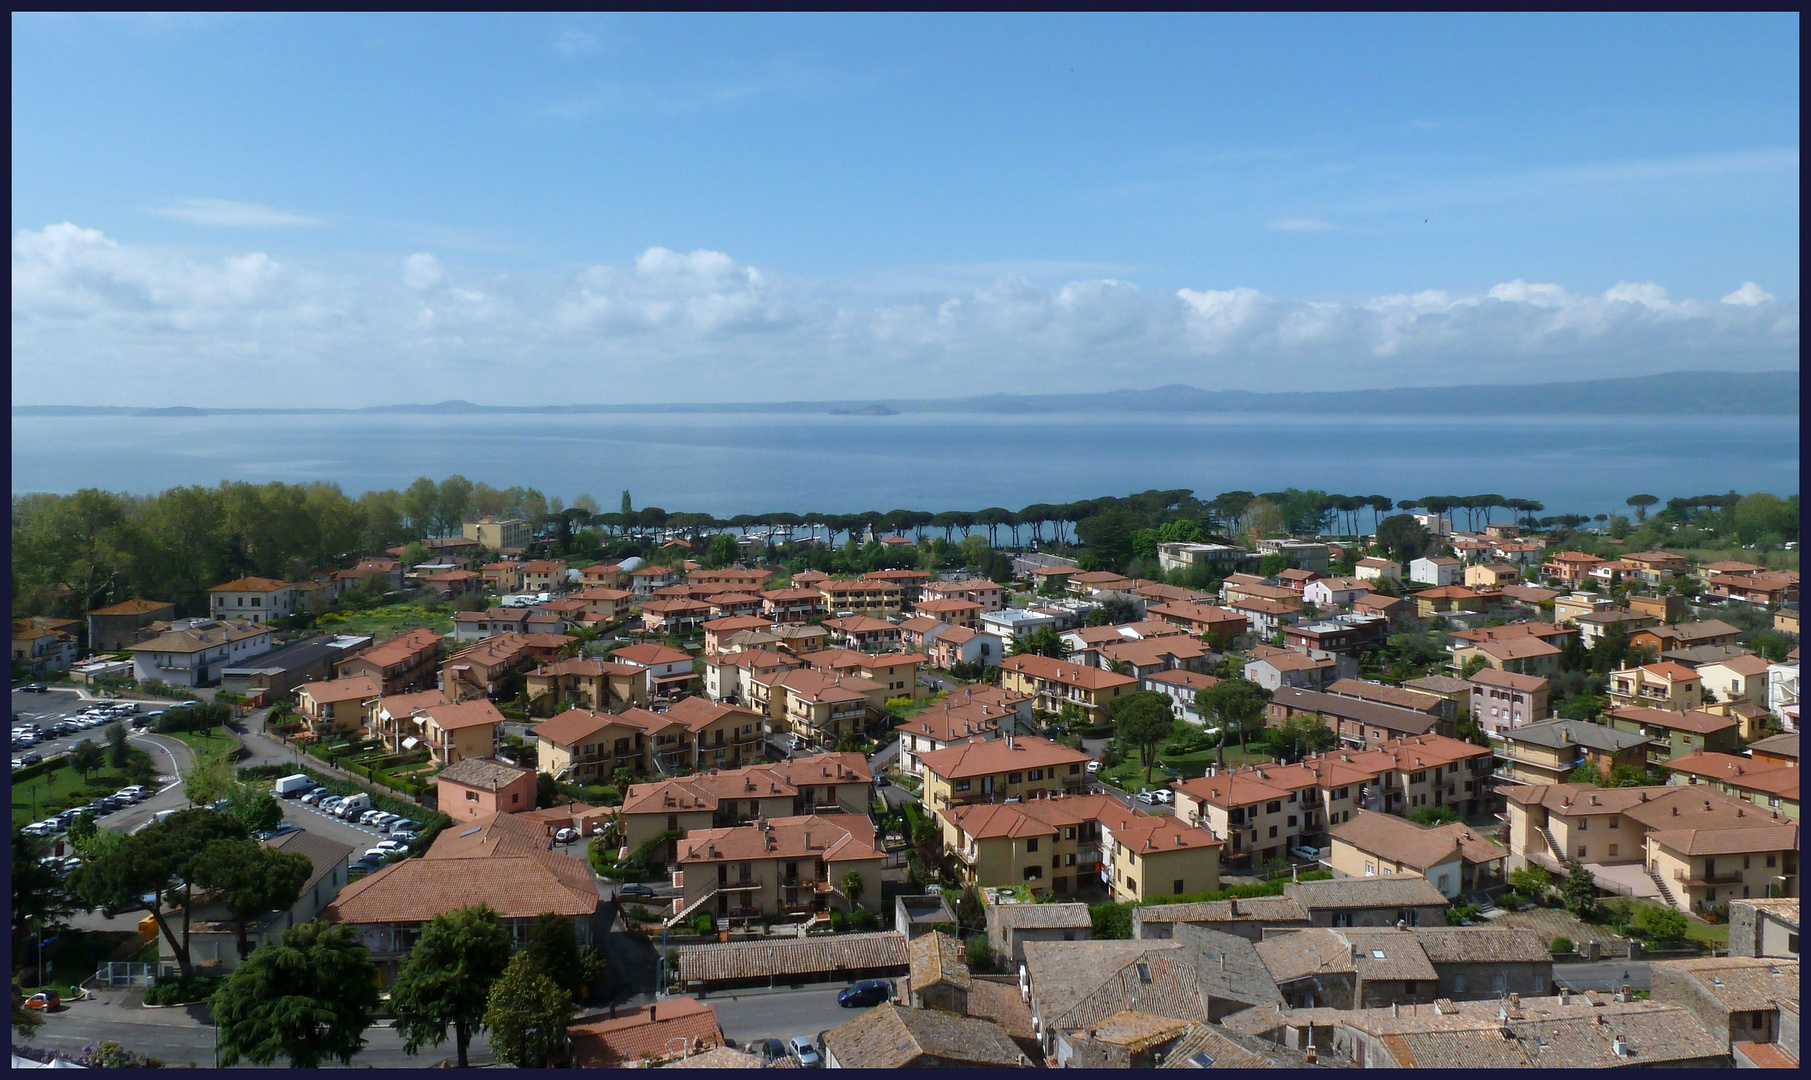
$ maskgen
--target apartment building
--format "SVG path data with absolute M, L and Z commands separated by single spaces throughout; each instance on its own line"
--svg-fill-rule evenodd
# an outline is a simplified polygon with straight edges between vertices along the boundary
M 1506 730 L 1547 718 L 1549 706 L 1550 684 L 1546 678 L 1489 668 L 1485 668 L 1467 680 L 1471 688 L 1469 712 L 1490 737 L 1499 739 Z
M 1367 557 L 1357 561 L 1355 568 L 1355 576 L 1364 581 L 1371 582 L 1379 582 L 1385 580 L 1402 581 L 1401 565 L 1395 561 L 1378 557 Z
M 245 577 L 209 588 L 209 612 L 213 617 L 238 619 L 261 625 L 288 617 L 295 610 L 295 594 L 292 586 L 285 582 L 261 577 Z
M 1089 717 L 1088 723 L 1098 723 L 1107 702 L 1137 688 L 1138 679 L 1068 661 L 1031 654 L 1006 657 L 1001 663 L 1001 688 L 1033 699 L 1034 709 L 1048 713 L 1059 713 L 1065 705 L 1073 705 Z
M 999 636 L 989 632 L 973 630 L 963 627 L 948 627 L 932 635 L 931 647 L 927 650 L 932 667 L 950 671 L 960 664 L 975 665 L 983 668 L 997 665 L 1006 654 L 1006 645 Z
M 817 589 L 794 585 L 795 587 L 765 590 L 761 593 L 763 600 L 763 615 L 776 623 L 799 624 L 827 615 L 830 610 L 824 594 Z
M 1266 724 L 1276 728 L 1292 716 L 1313 715 L 1336 732 L 1342 747 L 1359 749 L 1376 748 L 1393 741 L 1410 737 L 1451 734 L 1451 724 L 1440 715 L 1364 699 L 1281 686 L 1274 690 L 1266 706 Z
M 1219 888 L 1218 841 L 1205 831 L 1182 824 L 1174 818 L 1150 816 L 1107 795 L 1067 795 L 1001 803 L 972 803 L 939 809 L 946 850 L 952 853 L 966 882 L 986 887 L 1020 886 L 1057 896 L 1073 895 L 1085 882 L 1106 886 L 1116 902 L 1134 902 L 1152 896 L 1193 894 Z
M 1786 604 L 1797 605 L 1799 598 L 1799 574 L 1795 571 L 1779 571 L 1740 575 L 1716 574 L 1706 580 L 1704 592 L 1707 597 L 1731 600 L 1762 607 L 1774 607 Z
M 1649 763 L 1657 766 L 1670 759 L 1705 750 L 1733 754 L 1739 747 L 1737 719 L 1697 710 L 1678 711 L 1638 706 L 1611 709 L 1607 716 L 1608 724 L 1615 729 L 1642 735 L 1650 740 Z
M 271 629 L 267 624 L 248 619 L 180 619 L 171 624 L 171 629 L 148 639 L 125 646 L 133 661 L 133 678 L 140 682 L 159 681 L 179 687 L 203 687 L 218 680 L 224 668 L 270 651 Z
M 89 649 L 97 653 L 118 651 L 136 640 L 154 623 L 173 621 L 176 608 L 173 603 L 141 599 L 133 599 L 90 611 L 87 616 Z
M 977 604 L 982 613 L 1001 610 L 1005 607 L 1006 587 L 985 579 L 972 579 L 961 581 L 928 581 L 920 587 L 920 603 L 944 599 L 963 600 Z
M 919 653 L 892 653 L 874 654 L 851 649 L 829 649 L 802 655 L 799 659 L 814 669 L 835 674 L 853 674 L 880 684 L 886 691 L 886 698 L 909 698 L 915 700 L 923 696 L 917 678 L 929 659 Z
M 1260 865 L 1282 859 L 1291 847 L 1320 846 L 1327 832 L 1364 808 L 1403 816 L 1423 806 L 1446 806 L 1470 820 L 1488 812 L 1492 753 L 1486 748 L 1435 735 L 1393 741 L 1373 750 L 1351 750 L 1311 756 L 1296 764 L 1251 766 L 1173 783 L 1177 818 L 1206 829 L 1227 844 L 1222 857 L 1228 865 Z
M 768 677 L 804 666 L 804 662 L 794 655 L 766 648 L 749 648 L 733 652 L 707 653 L 704 663 L 704 694 L 712 700 L 734 704 L 750 700 L 749 680 L 754 676 Z
M 1150 605 L 1146 608 L 1146 618 L 1164 621 L 1189 633 L 1206 638 L 1213 642 L 1225 643 L 1241 636 L 1252 629 L 1249 616 L 1229 607 L 1189 602 L 1170 602 Z M 1300 600 L 1292 598 L 1295 611 L 1300 609 Z M 1282 601 L 1286 607 L 1291 601 Z
M 860 614 L 826 620 L 821 626 L 830 633 L 832 641 L 841 646 L 862 651 L 875 653 L 897 649 L 900 639 L 900 631 L 898 625 L 882 619 Z
M 440 660 L 444 655 L 444 638 L 432 629 L 420 628 L 385 640 L 335 664 L 335 675 L 340 678 L 362 675 L 378 680 L 383 694 L 397 694 L 434 686 Z
M 697 679 L 693 655 L 683 650 L 652 643 L 643 643 L 613 650 L 610 655 L 614 661 L 644 669 L 647 694 L 650 699 L 657 699 L 693 689 Z
M 500 520 L 487 517 L 475 522 L 463 522 L 462 531 L 464 538 L 474 541 L 483 548 L 506 555 L 515 555 L 526 551 L 532 540 L 532 526 L 524 519 L 508 519 Z
M 297 688 L 298 711 L 312 734 L 320 738 L 331 734 L 356 735 L 364 729 L 373 727 L 375 708 L 381 692 L 380 684 L 368 675 L 357 675 L 326 681 L 310 681 Z
M 829 580 L 820 583 L 817 587 L 828 610 L 839 615 L 844 613 L 881 618 L 890 615 L 899 615 L 906 609 L 905 586 L 893 581 L 863 579 L 859 580 Z
M 629 786 L 616 816 L 616 842 L 632 850 L 666 832 L 689 832 L 738 826 L 760 820 L 819 813 L 866 815 L 872 793 L 872 774 L 861 754 L 832 752 L 775 763 L 758 763 L 735 768 L 708 768 L 691 775 Z M 668 861 L 672 847 L 650 855 L 650 861 Z
M 1332 696 L 1358 699 L 1423 713 L 1446 720 L 1455 718 L 1457 706 L 1451 698 L 1424 690 L 1400 687 L 1353 678 L 1336 680 L 1326 688 L 1325 692 Z
M 1669 785 L 1705 786 L 1729 796 L 1796 820 L 1800 817 L 1799 768 L 1796 762 L 1784 764 L 1724 753 L 1700 751 L 1665 762 L 1662 768 L 1669 774 Z
M 1694 670 L 1669 660 L 1610 672 L 1608 694 L 1614 706 L 1636 706 L 1680 712 L 1696 709 L 1703 701 L 1703 678 Z
M 751 674 L 748 680 L 748 706 L 767 715 L 773 732 L 788 732 L 809 745 L 833 747 L 842 736 L 864 729 L 870 718 L 882 714 L 889 693 L 882 683 L 856 675 L 797 668 L 764 676 Z
M 691 572 L 687 577 L 691 583 L 705 585 L 720 586 L 722 591 L 742 593 L 759 593 L 774 576 L 774 571 L 758 568 L 731 567 L 718 570 L 700 570 Z
M 648 732 L 638 720 L 644 710 L 631 710 L 618 714 L 574 707 L 535 726 L 531 731 L 537 745 L 537 771 L 561 780 L 583 784 L 608 783 L 618 768 L 627 768 L 636 773 L 648 773 Z
M 690 832 L 679 846 L 673 883 L 682 890 L 666 923 L 672 926 L 699 912 L 708 910 L 723 924 L 802 916 L 812 917 L 859 906 L 875 911 L 880 903 L 880 871 L 885 857 L 876 844 L 872 825 L 865 816 L 842 814 L 826 816 L 811 815 L 761 820 L 749 825 Z M 864 883 L 857 896 L 844 886 L 852 873 Z
M 1433 827 L 1422 826 L 1396 816 L 1360 810 L 1354 817 L 1331 831 L 1327 865 L 1340 877 L 1355 878 L 1411 876 L 1424 878 L 1450 900 L 1501 881 L 1508 850 L 1462 822 Z
M 1565 782 L 1576 769 L 1589 764 L 1607 778 L 1618 765 L 1644 770 L 1648 767 L 1650 739 L 1644 735 L 1579 720 L 1552 719 L 1501 729 L 1492 737 L 1502 739 L 1500 778 L 1520 783 L 1548 784 Z
M 507 680 L 526 671 L 537 658 L 536 646 L 550 644 L 546 639 L 554 638 L 563 643 L 572 640 L 559 635 L 529 634 L 511 632 L 489 637 L 443 658 L 438 675 L 438 688 L 452 701 L 474 696 L 486 697 L 499 693 Z
M 1600 788 L 1588 784 L 1516 785 L 1504 791 L 1508 803 L 1510 869 L 1532 863 L 1560 872 L 1575 860 L 1592 867 L 1600 879 L 1621 873 L 1647 878 L 1653 887 L 1640 890 L 1684 911 L 1702 913 L 1705 904 L 1727 903 L 1731 899 L 1798 895 L 1798 822 L 1703 786 Z
M 1038 737 L 1009 735 L 1002 739 L 965 742 L 917 755 L 925 781 L 921 795 L 925 808 L 934 811 L 952 805 L 1083 793 L 1088 782 L 1083 766 L 1092 759 L 1085 753 Z
M 1272 692 L 1285 687 L 1320 692 L 1338 681 L 1350 681 L 1358 672 L 1357 663 L 1350 658 L 1331 654 L 1316 656 L 1294 650 L 1257 645 L 1252 651 L 1242 671 L 1244 678 Z
M 1213 654 L 1200 642 L 1190 637 L 1178 636 L 1128 640 L 1122 637 L 1084 650 L 1079 654 L 1072 653 L 1070 658 L 1092 663 L 1104 670 L 1115 670 L 1139 679 L 1160 671 L 1173 670 L 1207 672 L 1213 664 Z
M 713 617 L 712 606 L 702 601 L 681 599 L 648 600 L 641 605 L 640 611 L 643 631 L 652 634 L 685 636 L 698 632 L 702 625 Z

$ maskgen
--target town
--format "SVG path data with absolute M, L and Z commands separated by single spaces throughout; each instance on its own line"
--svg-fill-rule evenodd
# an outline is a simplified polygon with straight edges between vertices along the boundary
M 14 1061 L 94 1065 L 500 1065 L 589 1067 L 1408 1068 L 1798 1067 L 1798 496 L 1629 497 L 1625 514 L 1549 516 L 1525 498 L 1165 491 L 1016 510 L 714 516 L 561 501 L 452 479 L 350 501 L 325 487 L 196 489 L 130 505 L 98 492 L 14 499 L 13 739 Z

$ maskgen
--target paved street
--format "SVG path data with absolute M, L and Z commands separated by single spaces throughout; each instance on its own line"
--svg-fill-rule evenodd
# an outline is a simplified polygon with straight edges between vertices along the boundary
M 1553 968 L 1554 979 L 1561 985 L 1575 991 L 1593 990 L 1611 992 L 1626 984 L 1635 990 L 1648 990 L 1651 986 L 1650 965 L 1648 961 L 1609 960 L 1598 962 L 1555 964 Z
M 835 997 L 850 983 L 833 983 L 796 989 L 725 991 L 710 994 L 705 998 L 715 1009 L 726 1037 L 743 1044 L 762 1038 L 788 1039 L 802 1034 L 816 1040 L 819 1034 L 855 1018 L 867 1010 L 839 1007 Z
M 162 1059 L 166 1064 L 209 1067 L 213 1064 L 214 1030 L 205 1006 L 162 1009 L 142 1008 L 142 991 L 112 991 L 103 993 L 100 999 L 72 1003 L 53 1013 L 25 1045 L 77 1054 L 85 1045 L 104 1039 L 120 1043 L 124 1047 Z M 373 1027 L 364 1034 L 369 1046 L 353 1059 L 353 1067 L 422 1067 L 453 1057 L 451 1042 L 410 1057 L 403 1049 L 400 1037 L 387 1027 Z M 469 1055 L 474 1064 L 491 1062 L 487 1038 L 481 1034 L 473 1043 Z

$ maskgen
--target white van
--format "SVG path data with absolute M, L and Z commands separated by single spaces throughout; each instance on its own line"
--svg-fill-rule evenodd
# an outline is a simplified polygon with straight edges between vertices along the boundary
M 293 774 L 276 779 L 272 793 L 281 798 L 292 798 L 301 793 L 311 789 L 314 785 L 314 781 L 305 774 Z
M 358 794 L 350 797 L 333 809 L 333 814 L 344 819 L 354 819 L 367 810 L 371 809 L 371 802 L 369 794 Z

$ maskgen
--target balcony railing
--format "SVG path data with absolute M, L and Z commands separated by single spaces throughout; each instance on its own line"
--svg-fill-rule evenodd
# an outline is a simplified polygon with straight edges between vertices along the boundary
M 1740 873 L 1725 871 L 1697 876 L 1684 870 L 1675 868 L 1673 876 L 1674 880 L 1689 885 L 1703 885 L 1740 884 L 1743 879 Z
M 718 892 L 735 891 L 750 891 L 757 890 L 763 887 L 764 882 L 761 877 L 757 876 L 747 880 L 735 879 L 726 882 L 720 881 L 717 886 Z

